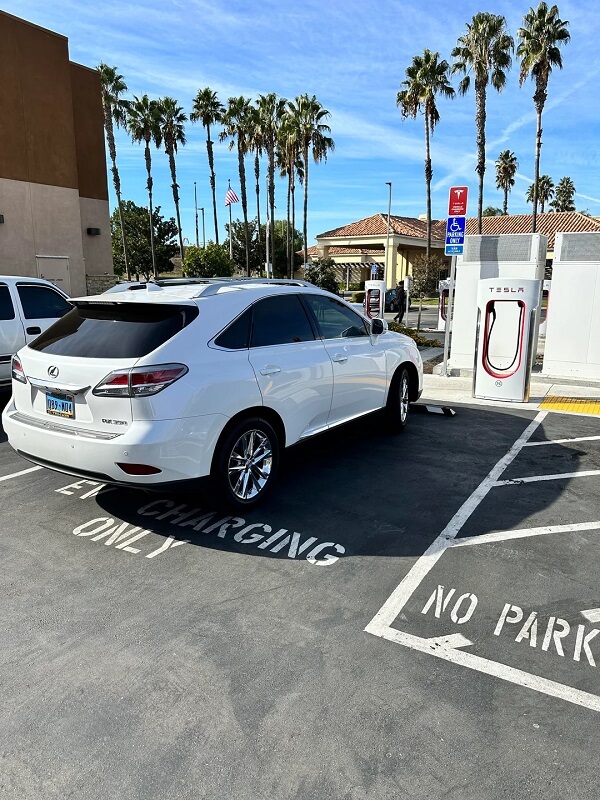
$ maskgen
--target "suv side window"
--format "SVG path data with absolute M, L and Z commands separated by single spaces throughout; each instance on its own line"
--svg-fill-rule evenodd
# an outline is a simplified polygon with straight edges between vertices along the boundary
M 253 319 L 251 343 L 251 347 L 257 347 L 300 342 L 313 341 L 315 337 L 304 307 L 297 295 L 281 295 L 262 299 L 253 306 Z
M 24 315 L 26 319 L 37 319 L 50 318 L 57 319 L 62 317 L 72 309 L 71 304 L 66 301 L 59 293 L 48 287 L 42 285 L 25 284 L 21 285 L 17 285 L 17 289 L 23 310 Z
M 15 312 L 9 288 L 7 285 L 0 285 L 0 320 L 11 320 L 15 318 Z
M 214 340 L 214 344 L 222 348 L 233 350 L 248 349 L 250 341 L 250 333 L 252 313 L 252 309 L 248 309 L 235 320 Z
M 324 339 L 345 338 L 363 337 L 369 335 L 364 320 L 351 309 L 335 299 L 317 295 L 307 294 L 303 296 L 315 315 Z

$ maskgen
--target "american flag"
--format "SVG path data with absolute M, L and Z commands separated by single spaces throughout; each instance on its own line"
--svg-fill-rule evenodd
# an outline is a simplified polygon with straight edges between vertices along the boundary
M 239 199 L 235 192 L 230 188 L 227 191 L 225 198 L 225 206 L 229 206 L 233 203 L 239 202 Z

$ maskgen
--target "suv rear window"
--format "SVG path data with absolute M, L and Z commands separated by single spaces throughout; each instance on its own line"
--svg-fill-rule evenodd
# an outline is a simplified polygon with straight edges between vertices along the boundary
M 136 358 L 148 354 L 167 341 L 184 328 L 199 314 L 196 306 L 126 303 L 78 303 L 76 307 L 29 345 L 32 349 L 56 355 L 93 358 Z

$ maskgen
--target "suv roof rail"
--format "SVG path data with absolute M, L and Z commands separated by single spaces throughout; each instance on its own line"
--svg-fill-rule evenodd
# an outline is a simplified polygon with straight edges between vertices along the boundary
M 296 279 L 269 279 L 261 278 L 243 277 L 238 279 L 225 279 L 221 281 L 216 280 L 204 288 L 198 295 L 198 297 L 207 297 L 218 293 L 220 288 L 227 287 L 239 288 L 249 284 L 293 286 L 297 286 L 308 287 L 313 285 L 305 281 Z

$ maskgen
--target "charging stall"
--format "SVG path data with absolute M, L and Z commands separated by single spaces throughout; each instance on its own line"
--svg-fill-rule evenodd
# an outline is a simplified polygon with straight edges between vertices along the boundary
M 552 306 L 547 318 L 547 326 L 542 374 L 552 377 L 575 377 L 583 379 L 600 379 L 600 232 L 584 232 L 580 233 L 556 233 L 552 279 Z
M 541 234 L 510 234 L 494 236 L 486 235 L 465 236 L 463 255 L 457 257 L 455 289 L 452 318 L 452 335 L 450 355 L 450 368 L 453 374 L 471 373 L 474 365 L 477 332 L 479 283 L 488 279 L 503 280 L 519 279 L 538 282 L 538 291 L 544 278 L 548 238 Z M 532 346 L 534 359 L 536 354 L 540 304 L 538 299 Z M 499 322 L 496 334 L 502 329 Z M 499 310 L 497 306 L 496 313 L 498 319 Z
M 386 285 L 384 280 L 369 280 L 365 282 L 365 307 L 366 313 L 369 318 L 377 318 L 384 319 L 385 305 L 385 297 Z
M 540 311 L 540 319 L 539 336 L 543 338 L 546 336 L 547 328 L 547 324 L 549 309 L 551 285 L 551 280 L 544 280 L 543 282 L 541 306 Z
M 440 280 L 438 286 L 439 295 L 438 308 L 438 318 L 437 331 L 445 331 L 446 325 L 448 300 L 449 296 L 450 280 Z
M 479 282 L 477 305 L 477 327 L 473 387 L 473 396 L 477 398 L 522 402 L 528 402 L 530 377 L 535 355 L 536 334 L 541 294 L 541 284 L 540 280 L 516 279 L 484 279 Z

